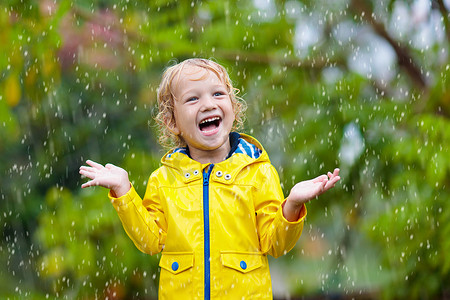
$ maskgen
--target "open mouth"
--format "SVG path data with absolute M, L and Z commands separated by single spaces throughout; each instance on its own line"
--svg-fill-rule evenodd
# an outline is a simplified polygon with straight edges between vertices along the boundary
M 201 132 L 206 133 L 211 132 L 217 129 L 219 126 L 222 120 L 220 117 L 216 116 L 217 117 L 213 117 L 202 120 L 199 124 L 199 128 Z

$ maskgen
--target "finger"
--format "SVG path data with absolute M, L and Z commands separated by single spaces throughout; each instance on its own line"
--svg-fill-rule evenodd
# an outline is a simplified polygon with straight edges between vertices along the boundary
M 80 173 L 82 176 L 82 178 L 87 178 L 91 180 L 95 179 L 95 175 L 94 175 L 90 173 Z
M 103 168 L 103 165 L 102 165 L 91 160 L 87 160 L 86 163 L 92 167 L 97 168 L 95 169 L 99 169 Z
M 81 185 L 81 188 L 85 188 L 98 185 L 99 184 L 96 184 L 94 180 L 90 180 L 92 181 L 89 181 Z
M 92 171 L 82 170 L 80 170 L 79 173 L 84 176 L 88 178 L 93 179 L 96 177 L 96 173 Z
M 340 176 L 337 176 L 333 179 L 335 179 L 333 183 L 333 186 L 340 180 Z
M 317 183 L 317 182 L 321 182 L 328 179 L 327 175 L 321 175 L 317 177 L 312 180 L 312 182 Z
M 94 172 L 95 170 L 95 169 L 91 167 L 81 166 L 79 170 L 81 171 Z
M 328 180 L 327 178 L 326 180 L 324 180 L 321 184 L 321 189 L 323 192 L 325 188 L 329 181 Z
M 110 169 L 117 167 L 116 166 L 110 163 L 109 163 L 105 165 L 105 168 Z
M 325 190 L 327 190 L 333 188 L 335 185 L 340 179 L 340 177 L 338 176 L 333 177 L 331 180 L 328 181 L 328 182 L 326 186 L 325 185 Z
M 329 190 L 330 189 L 334 187 L 334 184 L 332 182 L 328 182 L 328 183 L 324 188 L 324 192 Z
M 340 176 L 335 176 L 329 180 L 329 182 L 334 184 L 335 183 L 339 180 L 340 180 Z
M 312 197 L 317 197 L 319 196 L 326 191 L 326 186 L 328 181 L 326 180 L 323 181 L 318 183 L 318 184 L 315 188 L 314 196 Z
M 340 170 L 337 168 L 335 169 L 334 169 L 333 173 L 329 172 L 327 174 L 329 179 L 331 179 L 339 175 Z

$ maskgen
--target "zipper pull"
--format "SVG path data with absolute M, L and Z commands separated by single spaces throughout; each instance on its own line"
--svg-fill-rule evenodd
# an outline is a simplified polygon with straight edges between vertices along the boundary
M 203 185 L 208 185 L 209 183 L 209 181 L 210 175 L 214 165 L 212 164 L 211 163 L 208 167 L 208 169 L 204 169 L 203 174 Z
M 208 183 L 209 178 L 208 177 L 208 172 L 205 170 L 204 169 L 203 176 L 203 185 L 207 185 Z

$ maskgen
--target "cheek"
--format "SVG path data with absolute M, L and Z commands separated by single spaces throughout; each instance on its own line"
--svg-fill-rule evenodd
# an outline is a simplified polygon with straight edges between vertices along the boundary
M 236 120 L 237 113 L 238 109 L 238 106 L 235 104 L 231 103 L 230 112 L 231 112 L 233 116 L 232 117 L 233 121 Z
M 183 117 L 184 113 L 183 115 L 183 110 L 180 108 L 174 107 L 173 114 L 173 119 L 174 123 L 178 124 L 178 123 L 182 122 Z

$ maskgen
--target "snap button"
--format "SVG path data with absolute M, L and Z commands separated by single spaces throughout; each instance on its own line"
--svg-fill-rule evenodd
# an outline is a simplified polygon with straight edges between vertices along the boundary
M 222 171 L 217 171 L 216 174 L 217 177 L 221 177 L 223 175 Z
M 245 261 L 241 261 L 240 264 L 240 266 L 244 271 L 247 267 L 247 265 Z
M 192 175 L 190 173 L 185 173 L 185 178 L 188 178 Z
M 231 175 L 230 174 L 226 174 L 224 178 L 227 180 L 230 180 L 231 179 Z
M 198 175 L 199 173 L 199 171 L 198 170 L 194 170 L 193 173 L 194 175 Z
M 173 271 L 177 271 L 179 267 L 179 264 L 177 262 L 173 262 L 172 266 L 171 266 Z M 241 263 L 242 265 L 242 262 Z

